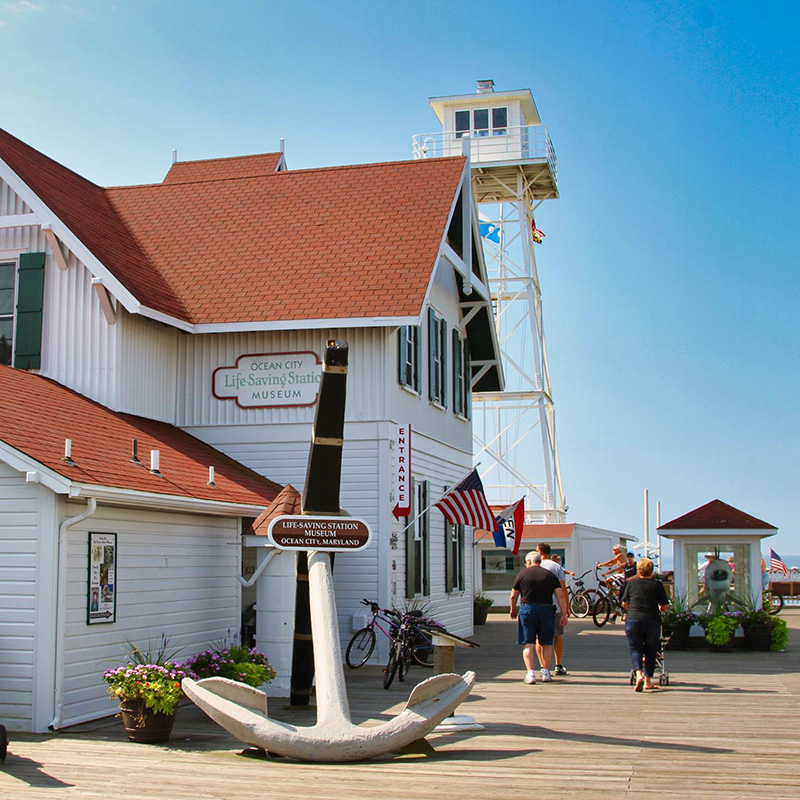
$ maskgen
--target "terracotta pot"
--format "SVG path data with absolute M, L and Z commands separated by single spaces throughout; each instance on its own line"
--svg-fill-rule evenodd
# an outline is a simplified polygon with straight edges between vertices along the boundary
M 771 643 L 771 632 L 769 627 L 764 623 L 755 624 L 744 630 L 744 634 L 745 644 L 748 649 L 755 651 L 765 651 L 769 650 Z
M 138 743 L 162 743 L 169 740 L 173 726 L 175 714 L 165 714 L 154 711 L 146 707 L 142 700 L 121 700 L 120 705 L 120 711 L 124 727 L 129 740 Z

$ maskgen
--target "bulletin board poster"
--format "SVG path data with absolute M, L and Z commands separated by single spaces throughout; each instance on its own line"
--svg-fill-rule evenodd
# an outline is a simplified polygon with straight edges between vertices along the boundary
M 117 590 L 116 569 L 117 535 L 112 533 L 89 533 L 89 568 L 87 625 L 111 623 L 116 622 L 116 594 Z

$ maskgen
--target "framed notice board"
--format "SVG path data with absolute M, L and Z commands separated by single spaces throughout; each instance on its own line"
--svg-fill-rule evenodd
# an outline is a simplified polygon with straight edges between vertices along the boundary
M 116 622 L 116 604 L 117 584 L 116 575 L 117 553 L 117 535 L 113 533 L 93 533 L 89 532 L 88 560 L 87 625 Z

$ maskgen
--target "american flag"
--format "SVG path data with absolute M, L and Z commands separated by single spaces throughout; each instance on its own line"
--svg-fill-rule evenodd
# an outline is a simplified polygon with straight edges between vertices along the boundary
M 785 563 L 775 551 L 771 549 L 770 552 L 770 567 L 771 571 L 780 572 L 788 577 L 789 571 Z
M 496 522 L 485 496 L 483 486 L 475 468 L 466 477 L 454 486 L 434 505 L 442 511 L 447 520 L 452 524 L 464 524 L 488 531 L 494 531 L 496 527 Z
M 524 497 L 497 514 L 496 518 L 497 526 L 493 533 L 493 537 L 496 545 L 511 550 L 514 554 L 518 553 L 522 537 L 524 522 Z

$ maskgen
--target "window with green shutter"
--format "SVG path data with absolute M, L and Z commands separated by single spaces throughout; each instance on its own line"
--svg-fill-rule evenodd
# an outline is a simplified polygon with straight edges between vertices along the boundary
M 43 306 L 45 252 L 21 254 L 19 260 L 16 314 L 16 325 L 14 341 L 14 366 L 23 369 L 32 369 L 39 368 L 41 363 L 41 350 Z
M 437 315 L 434 310 L 429 308 L 428 313 L 428 346 L 429 400 L 443 407 L 447 407 L 447 324 L 445 320 Z
M 430 526 L 428 505 L 429 501 L 429 481 L 413 481 L 411 519 L 424 511 L 408 528 L 406 532 L 406 598 L 412 598 L 419 595 L 428 596 L 430 592 Z
M 421 388 L 420 363 L 420 326 L 402 326 L 399 330 L 399 354 L 398 358 L 399 368 L 399 384 L 419 393 Z
M 16 281 L 16 264 L 12 262 L 2 262 L 0 266 L 0 364 L 10 365 L 12 360 L 14 319 L 14 308 Z

